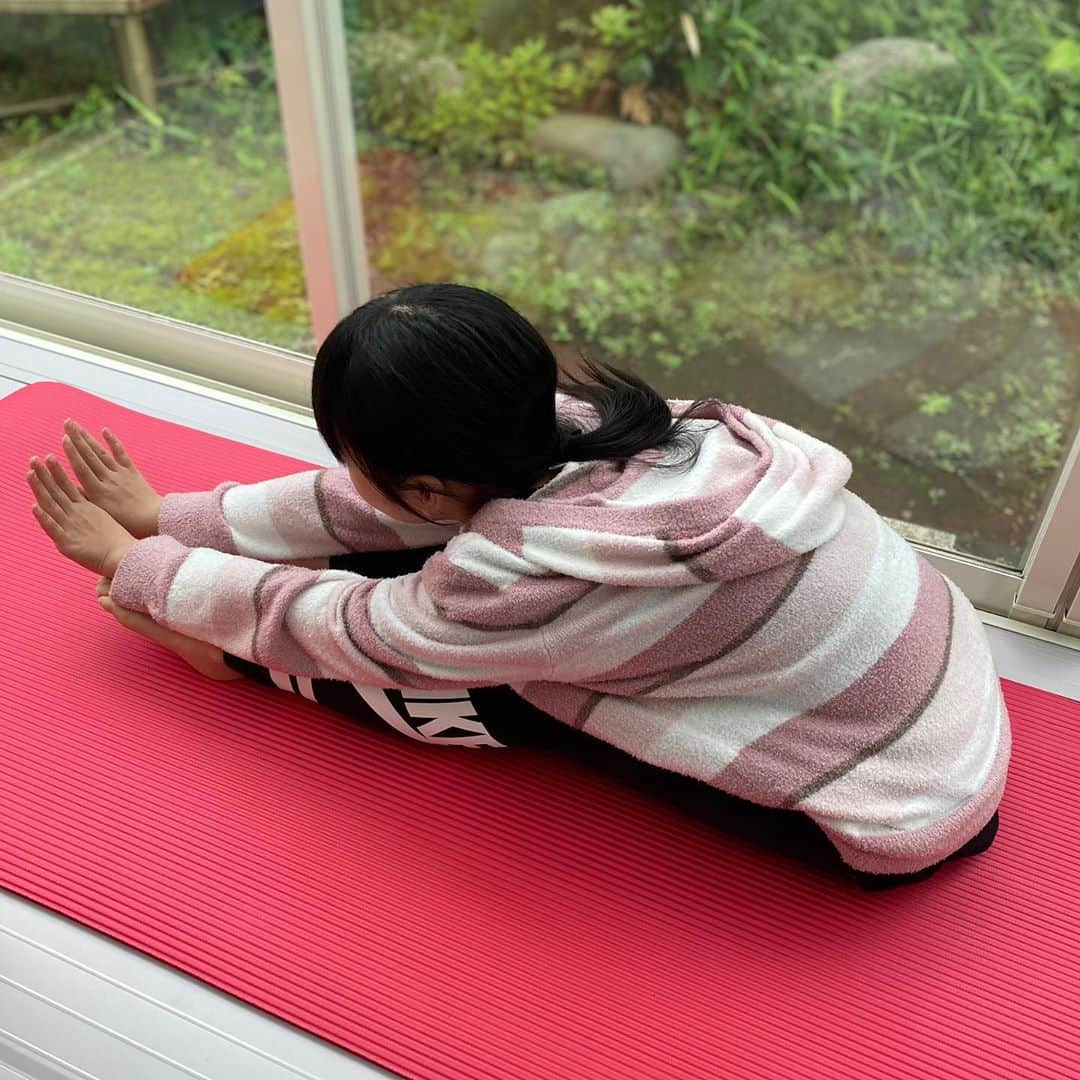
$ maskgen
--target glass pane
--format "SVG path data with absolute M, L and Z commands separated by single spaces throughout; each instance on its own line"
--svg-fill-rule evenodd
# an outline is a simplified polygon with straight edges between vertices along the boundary
M 854 461 L 853 488 L 915 538 L 1009 565 L 1020 565 L 1071 435 L 1080 398 L 1080 38 L 1075 5 L 1063 0 L 753 2 L 640 0 L 603 4 L 584 0 L 346 0 L 348 42 L 361 145 L 368 243 L 376 287 L 447 277 L 491 287 L 527 312 L 570 358 L 579 349 L 639 371 L 670 397 L 724 397 L 807 429 L 843 448 Z
M 312 352 L 312 334 L 304 289 L 266 22 L 260 3 L 249 0 L 144 0 L 132 3 L 22 1 L 0 6 L 0 270 L 265 342 Z M 111 8 L 141 9 L 144 14 L 122 19 L 100 13 Z

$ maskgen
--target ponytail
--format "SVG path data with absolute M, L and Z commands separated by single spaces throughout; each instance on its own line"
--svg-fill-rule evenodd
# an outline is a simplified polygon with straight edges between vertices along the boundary
M 609 365 L 596 362 L 583 355 L 580 366 L 584 375 L 563 374 L 558 383 L 559 390 L 592 406 L 601 421 L 593 430 L 582 430 L 563 418 L 558 419 L 557 464 L 573 461 L 606 460 L 626 460 L 646 450 L 678 447 L 684 452 L 677 460 L 652 464 L 662 467 L 679 467 L 691 464 L 697 459 L 700 448 L 686 428 L 705 404 L 707 399 L 696 400 L 675 419 L 667 402 L 658 392 L 637 376 Z

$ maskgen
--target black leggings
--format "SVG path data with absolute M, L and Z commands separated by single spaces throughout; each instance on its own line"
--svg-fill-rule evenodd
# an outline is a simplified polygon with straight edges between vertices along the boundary
M 530 746 L 558 749 L 604 774 L 613 775 L 638 790 L 662 800 L 749 843 L 848 878 L 871 891 L 926 879 L 943 864 L 939 863 L 913 874 L 883 875 L 855 871 L 846 865 L 820 828 L 806 814 L 761 806 L 725 793 L 697 779 L 656 767 L 542 712 L 506 686 L 440 691 L 422 691 L 367 688 L 336 680 L 310 680 L 284 675 L 226 653 L 225 662 L 239 673 L 258 682 L 299 693 L 316 702 L 370 724 L 392 727 L 408 738 L 439 745 L 485 747 Z M 417 570 L 438 547 L 333 556 L 329 566 L 370 577 L 392 577 Z M 997 812 L 978 836 L 948 858 L 978 854 L 990 846 L 998 828 Z

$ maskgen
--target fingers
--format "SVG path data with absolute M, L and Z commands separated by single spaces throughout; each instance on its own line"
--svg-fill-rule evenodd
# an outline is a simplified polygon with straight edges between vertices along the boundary
M 73 503 L 81 501 L 82 496 L 71 480 L 67 473 L 54 455 L 48 455 L 46 459 L 47 468 L 59 490 Z
M 64 449 L 81 481 L 82 479 L 75 459 L 70 451 L 75 451 L 75 457 L 80 458 L 85 470 L 97 480 L 103 480 L 111 469 L 112 461 L 106 450 L 102 447 L 80 425 L 69 419 L 64 425 L 66 433 L 63 443 Z
M 120 441 L 110 429 L 104 428 L 103 435 L 107 442 L 117 462 L 122 466 L 134 468 L 134 465 Z
M 65 426 L 69 434 L 81 442 L 85 451 L 87 451 L 103 465 L 107 468 L 111 468 L 114 463 L 111 455 L 85 428 L 72 420 L 68 420 Z
M 63 441 L 63 450 L 84 492 L 90 493 L 98 483 L 98 478 L 89 468 L 84 461 L 81 454 L 70 440 L 66 436 Z
M 89 492 L 94 489 L 99 482 L 99 477 L 87 463 L 80 449 L 70 437 L 65 436 L 62 442 L 63 450 L 77 478 L 85 491 Z
M 147 616 L 119 605 L 107 597 L 99 598 L 99 603 L 103 610 L 114 617 L 122 626 L 135 631 L 145 637 L 166 644 L 165 638 L 171 636 L 171 632 L 160 626 Z
M 111 579 L 103 577 L 100 577 L 96 585 L 96 591 L 99 598 L 104 597 L 109 597 L 111 586 Z
M 40 505 L 35 505 L 31 510 L 39 524 L 53 542 L 59 547 L 63 537 L 63 533 L 61 528 L 54 519 L 45 512 Z
M 31 472 L 27 474 L 27 479 L 41 509 L 58 522 L 66 517 L 70 502 L 57 488 L 49 473 L 37 457 L 31 459 Z

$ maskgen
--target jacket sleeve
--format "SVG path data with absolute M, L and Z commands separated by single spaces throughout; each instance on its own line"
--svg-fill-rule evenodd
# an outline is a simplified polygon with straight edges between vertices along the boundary
M 215 644 L 228 652 L 279 671 L 304 677 L 342 680 L 371 686 L 425 689 L 522 683 L 549 677 L 551 664 L 543 634 L 537 628 L 481 629 L 445 618 L 426 591 L 423 571 L 389 579 L 371 579 L 339 570 L 318 571 L 275 565 L 206 548 L 188 549 L 173 537 L 159 536 L 137 541 L 123 559 L 112 581 L 111 596 L 119 605 L 146 613 L 170 629 Z
M 354 488 L 345 467 L 317 469 L 248 485 L 225 481 L 211 491 L 165 495 L 161 506 L 158 531 L 191 548 L 204 547 L 266 561 L 302 559 L 352 552 L 393 550 L 443 544 L 457 531 L 457 526 L 399 523 L 366 503 Z

